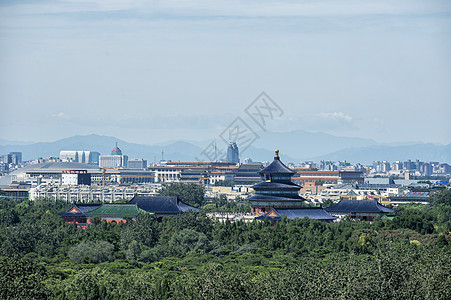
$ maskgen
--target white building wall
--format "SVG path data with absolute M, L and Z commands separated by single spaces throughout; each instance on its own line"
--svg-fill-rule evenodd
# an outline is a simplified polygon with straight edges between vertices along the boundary
M 78 174 L 62 174 L 62 185 L 77 185 L 78 183 Z
M 127 165 L 128 157 L 125 155 L 101 155 L 99 159 L 99 167 L 102 168 L 126 167 Z
M 78 152 L 76 151 L 60 151 L 60 156 L 59 158 L 64 162 L 78 162 Z

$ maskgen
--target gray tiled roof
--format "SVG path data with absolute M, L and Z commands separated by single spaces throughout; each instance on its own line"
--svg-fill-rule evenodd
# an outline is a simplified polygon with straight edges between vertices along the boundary
M 325 209 L 328 212 L 341 212 L 350 213 L 352 212 L 357 213 L 361 212 L 370 213 L 387 213 L 394 212 L 393 210 L 384 206 L 380 204 L 375 200 L 341 200 L 340 202 L 329 207 Z
M 73 206 L 66 211 L 58 214 L 59 215 L 63 217 L 80 217 L 85 216 L 86 213 L 96 209 L 100 207 L 102 205 L 98 204 L 74 204 Z M 68 212 L 74 207 L 75 207 L 80 211 L 79 213 L 75 212 L 76 213 Z
M 290 219 L 307 217 L 311 219 L 328 220 L 335 220 L 337 217 L 332 216 L 325 211 L 324 209 L 320 208 L 295 208 L 293 209 L 277 209 L 277 212 L 281 215 L 285 215 Z
M 182 202 L 175 196 L 136 196 L 127 203 L 129 204 L 137 204 L 139 208 L 140 208 L 149 212 L 156 213 L 172 214 L 176 214 L 190 210 L 197 212 L 199 211 L 199 209 L 186 204 Z

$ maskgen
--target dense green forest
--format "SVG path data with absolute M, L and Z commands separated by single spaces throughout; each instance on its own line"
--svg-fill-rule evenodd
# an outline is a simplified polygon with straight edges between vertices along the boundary
M 7 299 L 267 299 L 451 299 L 451 190 L 445 190 L 435 195 L 431 205 L 408 205 L 397 208 L 397 217 L 379 219 L 372 223 L 347 220 L 337 223 L 326 223 L 307 219 L 283 220 L 276 224 L 260 221 L 248 223 L 238 222 L 216 223 L 202 213 L 185 213 L 178 218 L 166 217 L 160 224 L 150 215 L 140 215 L 135 222 L 129 220 L 126 224 L 108 224 L 99 220 L 82 229 L 62 221 L 57 214 L 69 208 L 67 203 L 43 199 L 32 202 L 0 198 L 0 299 Z

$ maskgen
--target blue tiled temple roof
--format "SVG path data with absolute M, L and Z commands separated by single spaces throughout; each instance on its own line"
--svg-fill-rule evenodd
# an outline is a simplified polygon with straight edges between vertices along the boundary
M 286 197 L 281 197 L 270 195 L 259 194 L 255 194 L 248 198 L 249 201 L 273 201 L 277 202 L 282 201 L 282 202 L 289 201 L 293 201 L 297 202 L 301 201 L 305 201 L 305 199 L 299 196 L 296 196 L 292 198 Z
M 331 206 L 325 209 L 328 212 L 344 212 L 348 213 L 352 212 L 356 213 L 360 212 L 371 213 L 390 213 L 395 211 L 380 204 L 375 200 L 347 200 L 343 199 L 338 203 Z
M 264 181 L 254 185 L 252 188 L 261 189 L 281 189 L 279 188 L 286 189 L 294 189 L 299 190 L 300 188 L 300 186 L 292 182 L 285 182 L 281 183 L 277 182 L 268 182 Z
M 182 202 L 175 196 L 136 196 L 127 203 L 129 204 L 137 204 L 139 208 L 154 213 L 172 214 L 176 214 L 190 210 L 198 213 L 199 209 Z
M 269 173 L 270 174 L 281 174 L 292 175 L 296 174 L 296 172 L 286 166 L 281 162 L 279 157 L 277 153 L 272 163 L 265 168 L 259 171 L 258 173 L 261 174 Z

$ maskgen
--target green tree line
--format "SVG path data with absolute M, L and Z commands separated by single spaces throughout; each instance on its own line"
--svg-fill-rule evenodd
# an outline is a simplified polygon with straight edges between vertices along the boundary
M 308 219 L 282 220 L 274 225 L 268 221 L 216 223 L 204 213 L 186 213 L 177 217 L 167 217 L 160 223 L 147 214 L 139 215 L 135 222 L 130 220 L 123 224 L 112 224 L 97 220 L 83 229 L 62 221 L 57 213 L 69 208 L 67 203 L 42 199 L 32 202 L 0 198 L 0 299 L 212 299 L 389 299 L 451 299 L 451 241 L 450 237 L 451 191 L 445 190 L 435 195 L 431 205 L 408 205 L 397 208 L 397 215 L 393 219 L 381 218 L 372 223 L 347 220 L 336 223 L 327 223 Z

